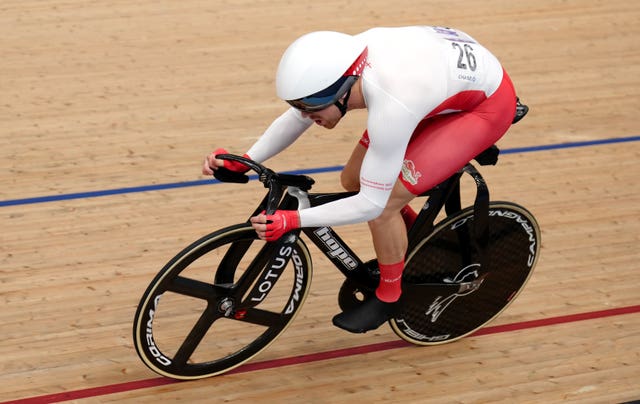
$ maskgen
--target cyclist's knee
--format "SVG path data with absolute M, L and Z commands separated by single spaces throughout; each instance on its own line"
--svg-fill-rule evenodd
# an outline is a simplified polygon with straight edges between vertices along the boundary
M 359 178 L 355 177 L 345 170 L 344 169 L 341 173 L 340 179 L 342 187 L 347 191 L 352 192 L 356 192 L 360 190 L 360 185 Z
M 400 210 L 387 206 L 381 213 L 380 215 L 370 221 L 369 223 L 375 226 L 384 226 L 388 224 L 390 220 L 392 220 L 396 217 L 400 215 Z

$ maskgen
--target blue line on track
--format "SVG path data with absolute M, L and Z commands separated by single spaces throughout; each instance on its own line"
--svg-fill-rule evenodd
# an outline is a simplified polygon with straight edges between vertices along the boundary
M 113 195 L 144 192 L 171 189 L 214 184 L 220 182 L 217 180 L 212 180 L 207 179 L 203 180 L 161 184 L 96 191 L 65 194 L 19 199 L 0 201 L 0 207 L 31 204 L 106 196 Z M 516 148 L 506 149 L 501 150 L 501 154 L 507 154 L 526 153 L 561 149 L 574 148 L 640 141 L 640 136 L 631 136 L 633 137 L 613 138 L 589 141 L 573 142 Z M 292 171 L 291 174 L 313 174 L 340 171 L 344 166 L 332 166 Z M 253 180 L 257 179 L 257 175 L 252 175 L 248 177 Z

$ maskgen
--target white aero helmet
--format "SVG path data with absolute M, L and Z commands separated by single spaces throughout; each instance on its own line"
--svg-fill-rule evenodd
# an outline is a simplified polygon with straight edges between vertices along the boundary
M 353 36 L 342 33 L 329 31 L 319 31 L 304 35 L 296 40 L 287 48 L 280 61 L 276 76 L 276 83 L 277 95 L 294 107 L 305 112 L 312 112 L 321 110 L 331 105 L 336 105 L 344 116 L 346 112 L 347 103 L 351 88 L 361 74 L 365 66 L 367 57 L 367 45 Z M 345 98 L 341 104 L 340 99 L 344 96 Z

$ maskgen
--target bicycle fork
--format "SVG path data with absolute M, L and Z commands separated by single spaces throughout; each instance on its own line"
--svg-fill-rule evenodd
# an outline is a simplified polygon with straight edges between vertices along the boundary
M 244 300 L 241 305 L 243 309 L 254 307 L 263 301 L 279 279 L 291 258 L 294 251 L 293 246 L 298 238 L 301 230 L 299 229 L 287 233 L 271 245 L 267 244 L 267 248 L 260 253 L 270 257 L 269 261 L 262 271 L 250 292 Z M 305 207 L 310 206 L 305 192 L 295 187 L 288 187 L 287 193 L 295 197 L 298 201 L 298 206 Z M 273 197 L 271 200 L 266 202 L 273 205 L 276 201 Z M 274 206 L 267 206 L 267 210 L 275 210 Z
M 291 232 L 286 234 L 278 240 L 273 248 L 273 252 L 270 259 L 242 304 L 242 308 L 254 307 L 263 301 L 276 283 L 282 274 L 293 253 L 293 245 L 297 239 L 297 234 Z M 269 247 L 267 254 L 272 250 Z

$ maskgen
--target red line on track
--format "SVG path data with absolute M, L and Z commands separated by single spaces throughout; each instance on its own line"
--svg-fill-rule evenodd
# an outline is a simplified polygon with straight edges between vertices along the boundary
M 313 362 L 405 347 L 412 345 L 402 340 L 385 342 L 329 351 L 246 364 L 226 373 L 228 374 L 243 373 L 298 364 Z M 7 401 L 0 404 L 36 404 L 53 403 L 112 394 L 176 383 L 180 383 L 181 381 L 161 377 L 155 378 L 78 390 Z M 640 305 L 631 306 L 541 319 L 486 327 L 471 335 L 479 336 L 575 322 L 640 312 Z

